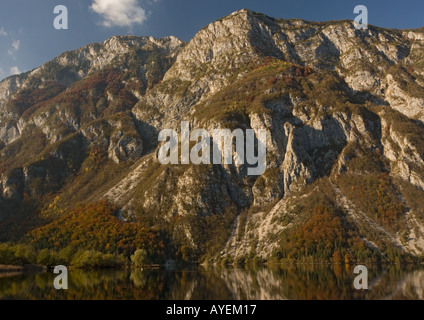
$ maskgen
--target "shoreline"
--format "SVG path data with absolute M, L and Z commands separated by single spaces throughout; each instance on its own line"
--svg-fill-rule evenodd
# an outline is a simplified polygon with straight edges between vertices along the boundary
M 39 271 L 43 271 L 47 270 L 47 268 L 43 266 L 39 265 L 4 265 L 0 264 L 0 273 L 13 272 L 22 272 L 33 271 L 37 272 Z
M 325 262 L 317 263 L 294 262 L 278 263 L 271 263 L 238 265 L 236 264 L 222 265 L 216 262 L 198 263 L 181 264 L 177 263 L 174 265 L 170 266 L 166 264 L 159 264 L 147 265 L 140 267 L 127 265 L 121 266 L 107 266 L 88 268 L 80 268 L 72 266 L 67 266 L 68 270 L 80 269 L 83 270 L 96 270 L 119 269 L 137 269 L 141 268 L 143 270 L 159 270 L 163 269 L 167 270 L 171 269 L 188 269 L 199 266 L 205 268 L 213 267 L 214 268 L 227 268 L 227 269 L 253 267 L 253 268 L 262 267 L 266 268 L 285 267 L 307 267 L 316 266 L 320 267 L 327 266 L 346 266 L 344 263 L 330 263 L 332 262 L 324 263 Z M 40 272 L 53 270 L 54 266 L 47 266 L 31 264 L 19 265 L 8 265 L 0 264 L 0 273 L 15 272 Z M 388 262 L 384 263 L 378 262 L 366 262 L 356 263 L 359 264 L 378 266 L 402 266 L 409 267 L 413 266 L 418 267 L 423 267 L 424 262 L 413 262 L 399 263 Z M 346 264 L 349 266 L 355 266 L 356 264 Z

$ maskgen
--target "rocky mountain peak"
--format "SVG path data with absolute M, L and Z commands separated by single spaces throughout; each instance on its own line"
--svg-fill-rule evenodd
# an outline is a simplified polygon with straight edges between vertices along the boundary
M 258 55 L 257 50 L 266 53 L 273 54 L 272 44 L 265 40 L 269 40 L 271 30 L 276 28 L 277 26 L 272 19 L 249 10 L 243 9 L 211 23 L 198 32 L 179 55 L 175 64 L 165 76 L 164 80 L 177 76 L 184 80 L 193 80 L 196 76 L 196 70 L 201 65 L 207 65 L 211 68 L 228 72 L 232 69 L 236 69 L 246 62 L 251 60 Z M 260 39 L 262 43 L 255 43 L 256 39 Z M 258 38 L 258 33 L 261 33 Z

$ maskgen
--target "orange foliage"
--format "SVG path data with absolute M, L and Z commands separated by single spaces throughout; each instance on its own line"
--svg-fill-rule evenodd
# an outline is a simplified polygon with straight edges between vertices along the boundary
M 53 82 L 49 83 L 50 82 L 46 83 L 44 88 L 30 88 L 24 89 L 17 93 L 16 97 L 9 101 L 9 105 L 13 107 L 19 114 L 23 114 L 24 117 L 28 115 L 34 111 L 42 102 L 52 98 L 57 95 L 65 89 L 64 86 Z
M 159 234 L 143 226 L 139 223 L 129 223 L 119 220 L 116 216 L 117 212 L 117 208 L 105 201 L 101 201 L 93 204 L 80 205 L 75 209 L 49 224 L 33 230 L 29 232 L 26 236 L 32 244 L 39 248 L 58 249 L 64 248 L 69 246 L 78 249 L 94 250 L 107 253 L 122 253 L 128 256 L 133 253 L 136 249 L 144 248 L 148 251 L 150 255 L 161 255 L 164 249 L 164 246 Z
M 364 258 L 370 254 L 363 241 L 358 235 L 354 229 L 343 223 L 341 218 L 334 208 L 330 205 L 317 204 L 313 207 L 311 216 L 308 221 L 299 225 L 298 227 L 289 231 L 281 240 L 281 258 L 300 259 L 309 257 L 313 257 L 319 260 L 337 263 L 343 262 L 343 258 L 346 252 L 353 261 L 353 257 L 350 252 L 354 252 L 355 256 Z
M 370 174 L 362 176 L 354 175 L 349 175 L 342 180 L 341 187 L 346 194 L 360 209 L 373 217 L 376 221 L 380 222 L 386 227 L 393 230 L 396 230 L 396 224 L 406 211 L 405 207 L 399 199 L 397 195 L 397 191 L 392 184 L 389 175 L 386 173 L 382 173 L 378 174 Z
M 310 220 L 300 227 L 300 228 L 294 236 L 297 246 L 308 248 L 322 246 L 332 250 L 335 243 L 341 245 L 346 236 L 340 218 L 336 215 L 332 215 L 327 207 L 318 204 L 313 210 L 313 214 Z

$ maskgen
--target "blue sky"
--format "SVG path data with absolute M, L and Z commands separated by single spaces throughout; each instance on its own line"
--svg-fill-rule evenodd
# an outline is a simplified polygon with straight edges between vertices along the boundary
M 323 1 L 313 0 L 169 0 L 6 0 L 0 0 L 0 80 L 14 73 L 27 71 L 37 67 L 65 51 L 79 48 L 91 42 L 101 42 L 114 35 L 132 34 L 159 37 L 173 35 L 184 40 L 190 40 L 199 29 L 211 22 L 236 10 L 247 8 L 264 13 L 277 18 L 302 18 L 307 20 L 320 21 L 346 19 L 355 19 L 353 8 L 357 5 L 366 5 L 369 11 L 369 23 L 378 26 L 396 28 L 419 28 L 424 26 L 424 0 L 406 0 L 402 1 L 388 0 L 327 0 Z M 69 30 L 57 30 L 52 26 L 56 16 L 53 12 L 56 5 L 64 5 L 68 8 Z

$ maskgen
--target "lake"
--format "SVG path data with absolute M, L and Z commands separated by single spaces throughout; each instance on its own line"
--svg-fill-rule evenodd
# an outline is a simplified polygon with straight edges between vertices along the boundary
M 353 268 L 342 265 L 301 265 L 303 266 L 256 268 L 243 269 L 233 268 L 208 268 L 198 267 L 190 269 L 178 270 L 99 270 L 92 271 L 78 270 L 69 270 L 69 290 L 54 290 L 53 282 L 56 275 L 52 272 L 32 273 L 0 273 L 0 299 L 37 299 L 48 300 L 100 299 L 177 300 L 198 300 L 209 299 L 213 300 L 252 299 L 257 300 L 310 299 L 424 299 L 424 267 L 420 268 L 409 266 L 368 266 L 369 276 L 369 290 L 355 290 L 353 284 L 354 279 Z

